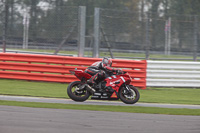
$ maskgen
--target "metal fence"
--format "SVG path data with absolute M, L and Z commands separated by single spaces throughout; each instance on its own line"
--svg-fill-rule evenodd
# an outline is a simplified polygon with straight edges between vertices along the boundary
M 79 19 L 79 13 L 80 7 L 70 6 L 43 5 L 31 6 L 17 4 L 13 4 L 12 7 L 9 7 L 9 11 L 6 11 L 5 4 L 0 3 L 1 9 L 0 18 L 0 29 L 1 41 L 0 45 L 3 47 L 3 33 L 5 29 L 6 24 L 6 48 L 17 49 L 37 49 L 37 51 L 41 51 L 50 52 L 57 54 L 61 50 L 72 50 L 69 48 L 77 49 L 77 42 L 79 35 L 78 36 L 79 31 L 78 27 Z M 10 4 L 6 6 L 11 6 Z
M 100 35 L 100 48 L 111 48 L 111 51 L 115 51 L 113 55 L 115 57 L 141 58 L 152 59 L 163 59 L 192 60 L 196 60 L 199 55 L 200 49 L 199 44 L 200 46 L 199 21 L 199 16 L 184 15 L 166 14 L 160 14 L 145 12 L 146 13 L 136 12 L 124 11 L 104 9 L 100 9 L 99 12 L 99 26 L 101 34 Z M 125 55 L 119 53 L 127 53 Z
M 96 57 L 109 56 L 113 58 L 151 59 L 168 60 L 198 60 L 200 48 L 199 16 L 154 13 L 144 12 L 145 13 L 137 12 L 131 12 L 127 10 L 119 11 L 121 10 L 115 10 L 96 8 L 94 10 L 94 15 L 87 16 L 86 7 L 80 7 L 50 4 L 46 5 L 29 6 L 17 4 L 17 3 L 10 7 L 8 13 L 6 13 L 5 5 L 0 2 L 0 46 L 3 50 L 5 36 L 6 38 L 6 48 L 21 50 L 21 49 L 30 50 L 37 49 L 37 52 L 49 52 L 53 54 L 62 53 L 59 51 L 68 51 L 64 53 L 71 53 L 80 56 L 91 56 Z M 6 35 L 5 32 L 5 27 L 6 29 Z

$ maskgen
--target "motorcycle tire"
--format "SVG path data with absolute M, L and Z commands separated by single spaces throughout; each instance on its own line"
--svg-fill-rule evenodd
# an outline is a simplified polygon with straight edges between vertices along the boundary
M 135 86 L 129 85 L 130 88 L 134 94 L 134 98 L 128 98 L 128 96 L 124 96 L 127 94 L 124 93 L 125 89 L 125 87 L 122 87 L 119 92 L 119 97 L 121 100 L 123 102 L 127 104 L 133 104 L 137 102 L 139 100 L 140 96 L 139 91 L 138 92 L 137 88 L 133 87 Z
M 71 82 L 68 86 L 67 91 L 68 96 L 73 100 L 78 102 L 82 102 L 88 99 L 90 95 L 90 93 L 85 89 L 81 90 L 77 90 L 73 91 L 74 87 L 79 87 L 83 84 L 79 81 L 73 81 L 75 82 Z

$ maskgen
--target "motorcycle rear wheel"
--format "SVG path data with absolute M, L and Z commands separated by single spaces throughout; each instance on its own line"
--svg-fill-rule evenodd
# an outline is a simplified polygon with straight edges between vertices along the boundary
M 127 93 L 127 89 L 124 87 L 121 88 L 119 92 L 119 97 L 121 100 L 123 102 L 127 104 L 133 104 L 137 102 L 139 100 L 140 96 L 139 91 L 134 86 L 130 85 L 129 86 L 129 87 L 131 91 L 131 93 Z
M 70 98 L 75 101 L 82 102 L 88 99 L 90 95 L 90 93 L 85 89 L 79 90 L 79 87 L 83 85 L 82 84 L 80 81 L 75 81 L 69 84 L 67 89 L 67 93 Z

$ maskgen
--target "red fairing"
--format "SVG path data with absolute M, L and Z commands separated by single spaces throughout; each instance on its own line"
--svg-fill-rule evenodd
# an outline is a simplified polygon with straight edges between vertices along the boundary
M 110 86 L 111 87 L 116 91 L 118 92 L 120 87 L 123 83 L 128 84 L 130 84 L 131 80 L 131 77 L 130 76 L 126 74 L 121 74 L 123 75 L 114 75 L 105 79 L 106 83 L 107 82 L 106 86 Z
M 71 70 L 70 72 L 76 76 L 77 78 L 81 80 L 83 77 L 87 80 L 91 78 L 92 76 L 87 73 L 86 73 L 82 70 Z

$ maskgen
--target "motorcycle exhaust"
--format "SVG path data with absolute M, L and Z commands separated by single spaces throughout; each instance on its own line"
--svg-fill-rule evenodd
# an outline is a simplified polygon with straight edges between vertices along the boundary
M 87 84 L 85 84 L 86 88 L 90 93 L 94 94 L 96 90 L 89 85 Z

